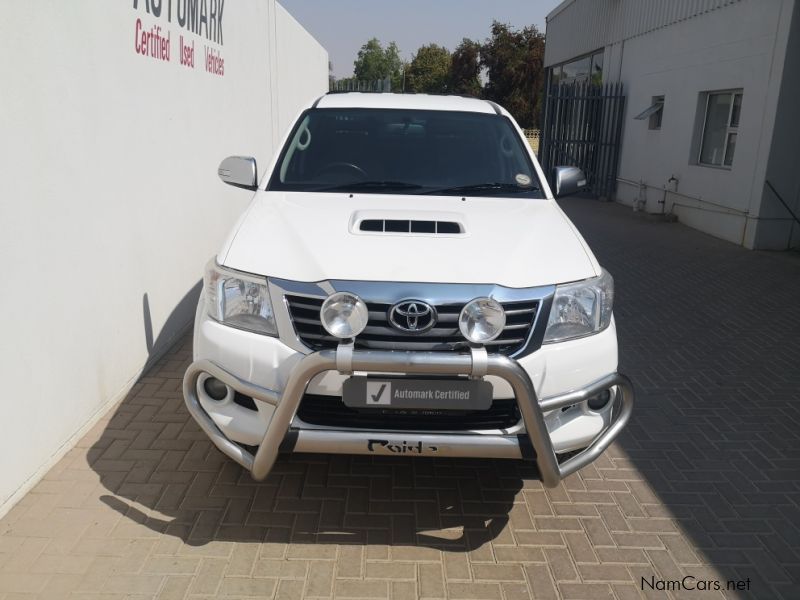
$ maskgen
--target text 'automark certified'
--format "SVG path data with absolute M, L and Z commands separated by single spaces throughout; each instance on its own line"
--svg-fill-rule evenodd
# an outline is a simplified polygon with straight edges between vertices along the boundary
M 355 408 L 363 408 L 372 406 L 390 408 L 409 409 L 487 410 L 490 406 L 492 401 L 492 385 L 485 381 L 462 379 L 381 379 L 356 376 L 348 379 L 343 385 L 343 400 L 346 405 Z

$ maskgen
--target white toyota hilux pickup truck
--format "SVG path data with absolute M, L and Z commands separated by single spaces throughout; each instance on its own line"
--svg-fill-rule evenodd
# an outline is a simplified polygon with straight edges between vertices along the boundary
M 208 263 L 194 328 L 193 362 L 185 374 L 183 390 L 188 410 L 217 447 L 260 480 L 266 477 L 281 452 L 501 458 L 536 461 L 543 484 L 550 487 L 598 457 L 615 439 L 630 417 L 634 397 L 630 381 L 618 372 L 617 340 L 613 312 L 613 281 L 556 202 L 539 164 L 514 119 L 494 102 L 460 97 L 356 93 L 324 95 L 301 113 L 260 184 L 254 158 L 232 156 L 221 163 L 218 175 L 227 183 L 255 191 L 254 198 L 215 257 Z M 555 196 L 574 193 L 587 183 L 579 168 L 559 166 L 553 174 Z

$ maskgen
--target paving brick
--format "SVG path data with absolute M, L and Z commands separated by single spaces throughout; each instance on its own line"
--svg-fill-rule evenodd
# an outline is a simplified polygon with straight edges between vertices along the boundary
M 441 564 L 421 564 L 418 565 L 419 573 L 418 579 L 420 598 L 445 598 L 444 581 L 444 576 Z
M 330 597 L 333 592 L 333 583 L 335 563 L 328 561 L 323 562 L 310 562 L 308 570 L 307 583 L 305 593 L 307 597 Z
M 445 576 L 448 581 L 467 581 L 471 579 L 471 573 L 467 556 L 463 553 L 459 552 L 445 552 L 443 555 L 443 561 L 445 572 Z
M 281 580 L 279 583 L 275 598 L 278 600 L 290 600 L 299 599 L 303 597 L 304 580 Z
M 214 596 L 219 588 L 226 568 L 226 561 L 219 559 L 203 559 L 196 575 L 190 585 L 189 592 L 193 594 L 198 594 Z
M 527 580 L 533 593 L 533 597 L 537 599 L 546 600 L 555 599 L 560 597 L 556 587 L 556 583 L 550 570 L 546 565 L 525 565 L 525 571 Z
M 366 580 L 336 579 L 334 589 L 334 593 L 337 598 L 378 598 L 376 599 L 388 598 L 389 590 L 389 586 L 388 582 L 380 580 Z
M 416 580 L 416 564 L 409 562 L 388 562 L 384 561 L 374 562 L 366 562 L 366 569 L 365 578 L 370 579 L 410 580 Z
M 502 597 L 502 591 L 500 585 L 496 583 L 447 583 L 447 597 L 456 600 L 500 600 Z
M 567 549 L 553 548 L 546 548 L 544 551 L 549 566 L 555 580 L 559 582 L 564 581 L 571 581 L 578 580 L 578 573 L 569 553 Z
M 578 584 L 572 583 L 560 583 L 559 588 L 561 596 L 564 600 L 596 600 L 613 599 L 613 593 L 610 586 L 606 584 L 588 583 L 582 583 Z
M 157 600 L 181 600 L 185 598 L 192 580 L 191 576 L 168 576 L 157 596 L 156 595 Z
M 503 565 L 477 564 L 472 566 L 473 577 L 477 581 L 504 581 L 509 582 L 524 581 L 522 566 L 516 565 Z
M 579 563 L 594 563 L 598 562 L 596 551 L 589 540 L 585 533 L 581 532 L 564 532 L 563 537 L 567 545 L 574 560 Z
M 531 597 L 526 584 L 524 583 L 501 583 L 501 589 L 505 600 L 529 600 Z
M 218 594 L 221 596 L 245 596 L 272 597 L 276 588 L 277 581 L 273 579 L 241 577 L 224 577 L 222 579 Z
M 304 560 L 260 559 L 254 562 L 252 573 L 252 577 L 264 577 L 284 579 L 305 579 L 309 563 Z M 225 575 L 232 576 L 230 570 Z
M 348 546 L 341 546 L 338 550 L 338 554 L 336 558 L 336 578 L 359 578 L 363 576 L 363 563 L 364 549 L 360 546 L 346 545 Z
M 393 581 L 390 585 L 390 596 L 391 600 L 418 600 L 419 596 L 417 590 L 416 582 L 400 581 Z
M 526 546 L 511 547 L 503 546 L 499 546 L 494 549 L 495 556 L 497 563 L 518 563 L 541 562 L 545 562 L 544 554 L 541 548 Z
M 103 592 L 130 594 L 147 594 L 152 595 L 158 592 L 162 585 L 165 578 L 159 575 L 129 574 L 131 575 L 115 575 L 113 574 L 108 576 L 103 586 Z

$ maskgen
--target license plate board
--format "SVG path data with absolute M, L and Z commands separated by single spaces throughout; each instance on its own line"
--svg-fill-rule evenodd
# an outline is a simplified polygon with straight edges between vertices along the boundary
M 346 379 L 343 386 L 343 403 L 350 408 L 410 409 L 430 409 L 467 411 L 478 410 L 488 410 L 492 402 L 492 386 L 488 381 L 463 379 L 428 379 L 382 378 L 356 376 Z

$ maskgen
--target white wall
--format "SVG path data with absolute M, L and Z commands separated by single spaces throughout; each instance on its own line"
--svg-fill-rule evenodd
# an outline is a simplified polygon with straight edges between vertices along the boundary
M 547 14 L 547 39 L 544 64 L 550 66 L 564 62 L 581 55 L 591 53 L 606 46 L 644 34 L 713 11 L 721 9 L 735 2 L 752 0 L 695 0 L 687 1 L 667 0 L 564 0 Z
M 113 0 L 9 2 L 0 21 L 0 38 L 6 51 L 0 65 L 0 251 L 4 259 L 3 292 L 0 296 L 0 374 L 5 385 L 0 398 L 0 514 L 7 509 L 97 415 L 123 396 L 150 356 L 164 350 L 194 314 L 194 299 L 205 262 L 213 255 L 250 194 L 221 184 L 215 172 L 220 159 L 230 154 L 253 154 L 265 167 L 287 123 L 288 116 L 327 88 L 327 53 L 273 1 L 223 3 L 223 46 L 179 27 L 176 13 L 167 18 L 167 1 L 159 18 L 145 11 L 151 0 Z M 158 24 L 163 34 L 171 32 L 170 62 L 138 55 L 134 45 L 136 18 L 148 29 Z M 206 73 L 203 57 L 206 44 L 224 57 L 224 76 Z M 178 44 L 180 34 L 195 45 L 195 69 L 179 65 Z M 209 10 L 223 0 L 207 0 Z
M 627 103 L 620 160 L 620 177 L 645 183 L 660 189 L 672 175 L 679 179 L 677 192 L 704 200 L 699 201 L 672 194 L 668 195 L 667 208 L 674 205 L 674 211 L 682 222 L 732 242 L 753 247 L 779 93 L 793 0 L 747 0 L 626 40 L 622 45 L 621 62 L 611 60 L 607 67 L 608 75 L 614 80 L 619 67 L 620 78 L 626 85 Z M 693 139 L 698 123 L 698 99 L 703 91 L 743 88 L 743 103 L 733 167 L 729 170 L 695 165 Z M 661 131 L 649 131 L 647 121 L 637 121 L 632 118 L 649 106 L 655 95 L 666 96 Z M 636 187 L 620 183 L 617 198 L 631 204 L 640 192 Z M 664 193 L 658 189 L 649 189 L 647 211 L 660 211 L 659 201 Z
M 767 169 L 766 178 L 774 187 L 795 215 L 800 216 L 800 125 L 800 32 L 800 3 L 795 3 L 783 70 L 781 88 L 776 117 L 777 126 L 774 130 Z M 790 214 L 772 192 L 765 189 L 759 213 L 759 221 L 755 243 L 757 247 L 783 249 L 800 246 L 800 225 L 793 220 Z
M 293 57 L 293 61 L 279 60 L 277 67 L 279 89 L 286 87 L 303 96 L 314 97 L 319 96 L 319 89 L 328 89 L 328 54 L 314 40 L 280 4 L 276 4 L 276 36 L 279 52 Z M 278 96 L 277 113 L 281 123 L 293 123 L 298 111 L 297 103 L 290 98 L 283 98 Z M 307 70 L 297 68 L 297 64 L 306 65 L 315 65 L 317 76 L 309 78 Z

